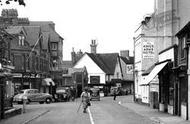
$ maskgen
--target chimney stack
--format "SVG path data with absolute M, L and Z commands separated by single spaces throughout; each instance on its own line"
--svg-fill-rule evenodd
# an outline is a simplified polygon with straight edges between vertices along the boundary
M 91 49 L 91 53 L 97 54 L 96 53 L 96 46 L 97 48 L 96 40 L 92 40 L 90 45 Z
M 120 52 L 120 56 L 124 57 L 129 58 L 129 50 L 121 50 Z

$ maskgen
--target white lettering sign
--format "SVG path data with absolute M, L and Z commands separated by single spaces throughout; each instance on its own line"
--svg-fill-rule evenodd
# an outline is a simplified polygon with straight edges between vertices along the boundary
M 154 58 L 154 42 L 150 41 L 144 41 L 143 44 L 143 49 L 142 47 L 143 51 L 142 49 L 143 53 L 143 58 Z

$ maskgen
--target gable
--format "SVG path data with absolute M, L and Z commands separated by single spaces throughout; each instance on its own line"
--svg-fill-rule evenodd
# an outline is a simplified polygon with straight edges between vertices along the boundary
M 100 68 L 107 74 L 115 75 L 114 74 L 115 68 L 118 56 L 119 56 L 118 53 L 107 53 L 99 54 L 87 53 L 87 54 Z
M 117 61 L 114 73 L 114 78 L 120 78 L 121 79 L 123 77 L 121 65 L 120 60 L 120 58 L 118 58 Z
M 88 73 L 106 73 L 91 59 L 86 53 L 74 66 L 73 68 L 83 68 L 85 66 L 87 70 Z

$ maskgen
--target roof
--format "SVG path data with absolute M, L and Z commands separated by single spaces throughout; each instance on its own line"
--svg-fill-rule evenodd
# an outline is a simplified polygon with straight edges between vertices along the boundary
M 38 26 L 24 26 L 24 28 L 26 31 L 27 35 L 26 39 L 30 44 L 30 46 L 36 45 L 35 44 L 39 38 L 40 34 L 40 27 Z
M 120 56 L 120 57 L 125 63 L 126 64 L 134 64 L 134 57 L 124 57 Z
M 107 74 L 114 74 L 115 68 L 117 61 L 117 57 L 120 55 L 117 53 L 108 53 L 100 54 L 86 53 L 102 70 Z
M 43 46 L 42 44 L 42 49 L 48 49 L 48 44 L 49 36 L 49 32 L 42 32 L 43 42 L 42 41 Z
M 22 30 L 24 34 L 25 32 L 26 33 L 24 29 L 23 30 L 23 26 L 10 26 L 5 30 L 10 34 L 17 34 L 21 33 Z M 25 34 L 25 35 L 26 35 L 27 34 Z
M 190 29 L 190 21 L 175 35 L 178 37 L 188 31 L 189 33 Z
M 50 42 L 59 42 L 61 37 L 62 40 L 63 38 L 55 31 L 54 26 L 55 24 L 51 21 L 30 21 L 30 25 L 33 26 L 40 26 L 41 27 L 41 31 L 44 32 L 49 32 L 50 36 Z

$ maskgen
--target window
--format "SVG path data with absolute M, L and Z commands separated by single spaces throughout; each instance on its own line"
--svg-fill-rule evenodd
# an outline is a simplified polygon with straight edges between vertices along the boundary
M 56 43 L 52 43 L 51 46 L 52 50 L 57 50 L 58 48 L 58 44 Z
M 186 37 L 183 37 L 181 40 L 181 58 L 184 58 L 185 56 L 185 49 Z
M 117 80 L 119 77 L 119 72 L 117 72 L 116 74 L 117 76 Z
M 24 36 L 19 36 L 19 46 L 24 46 Z

